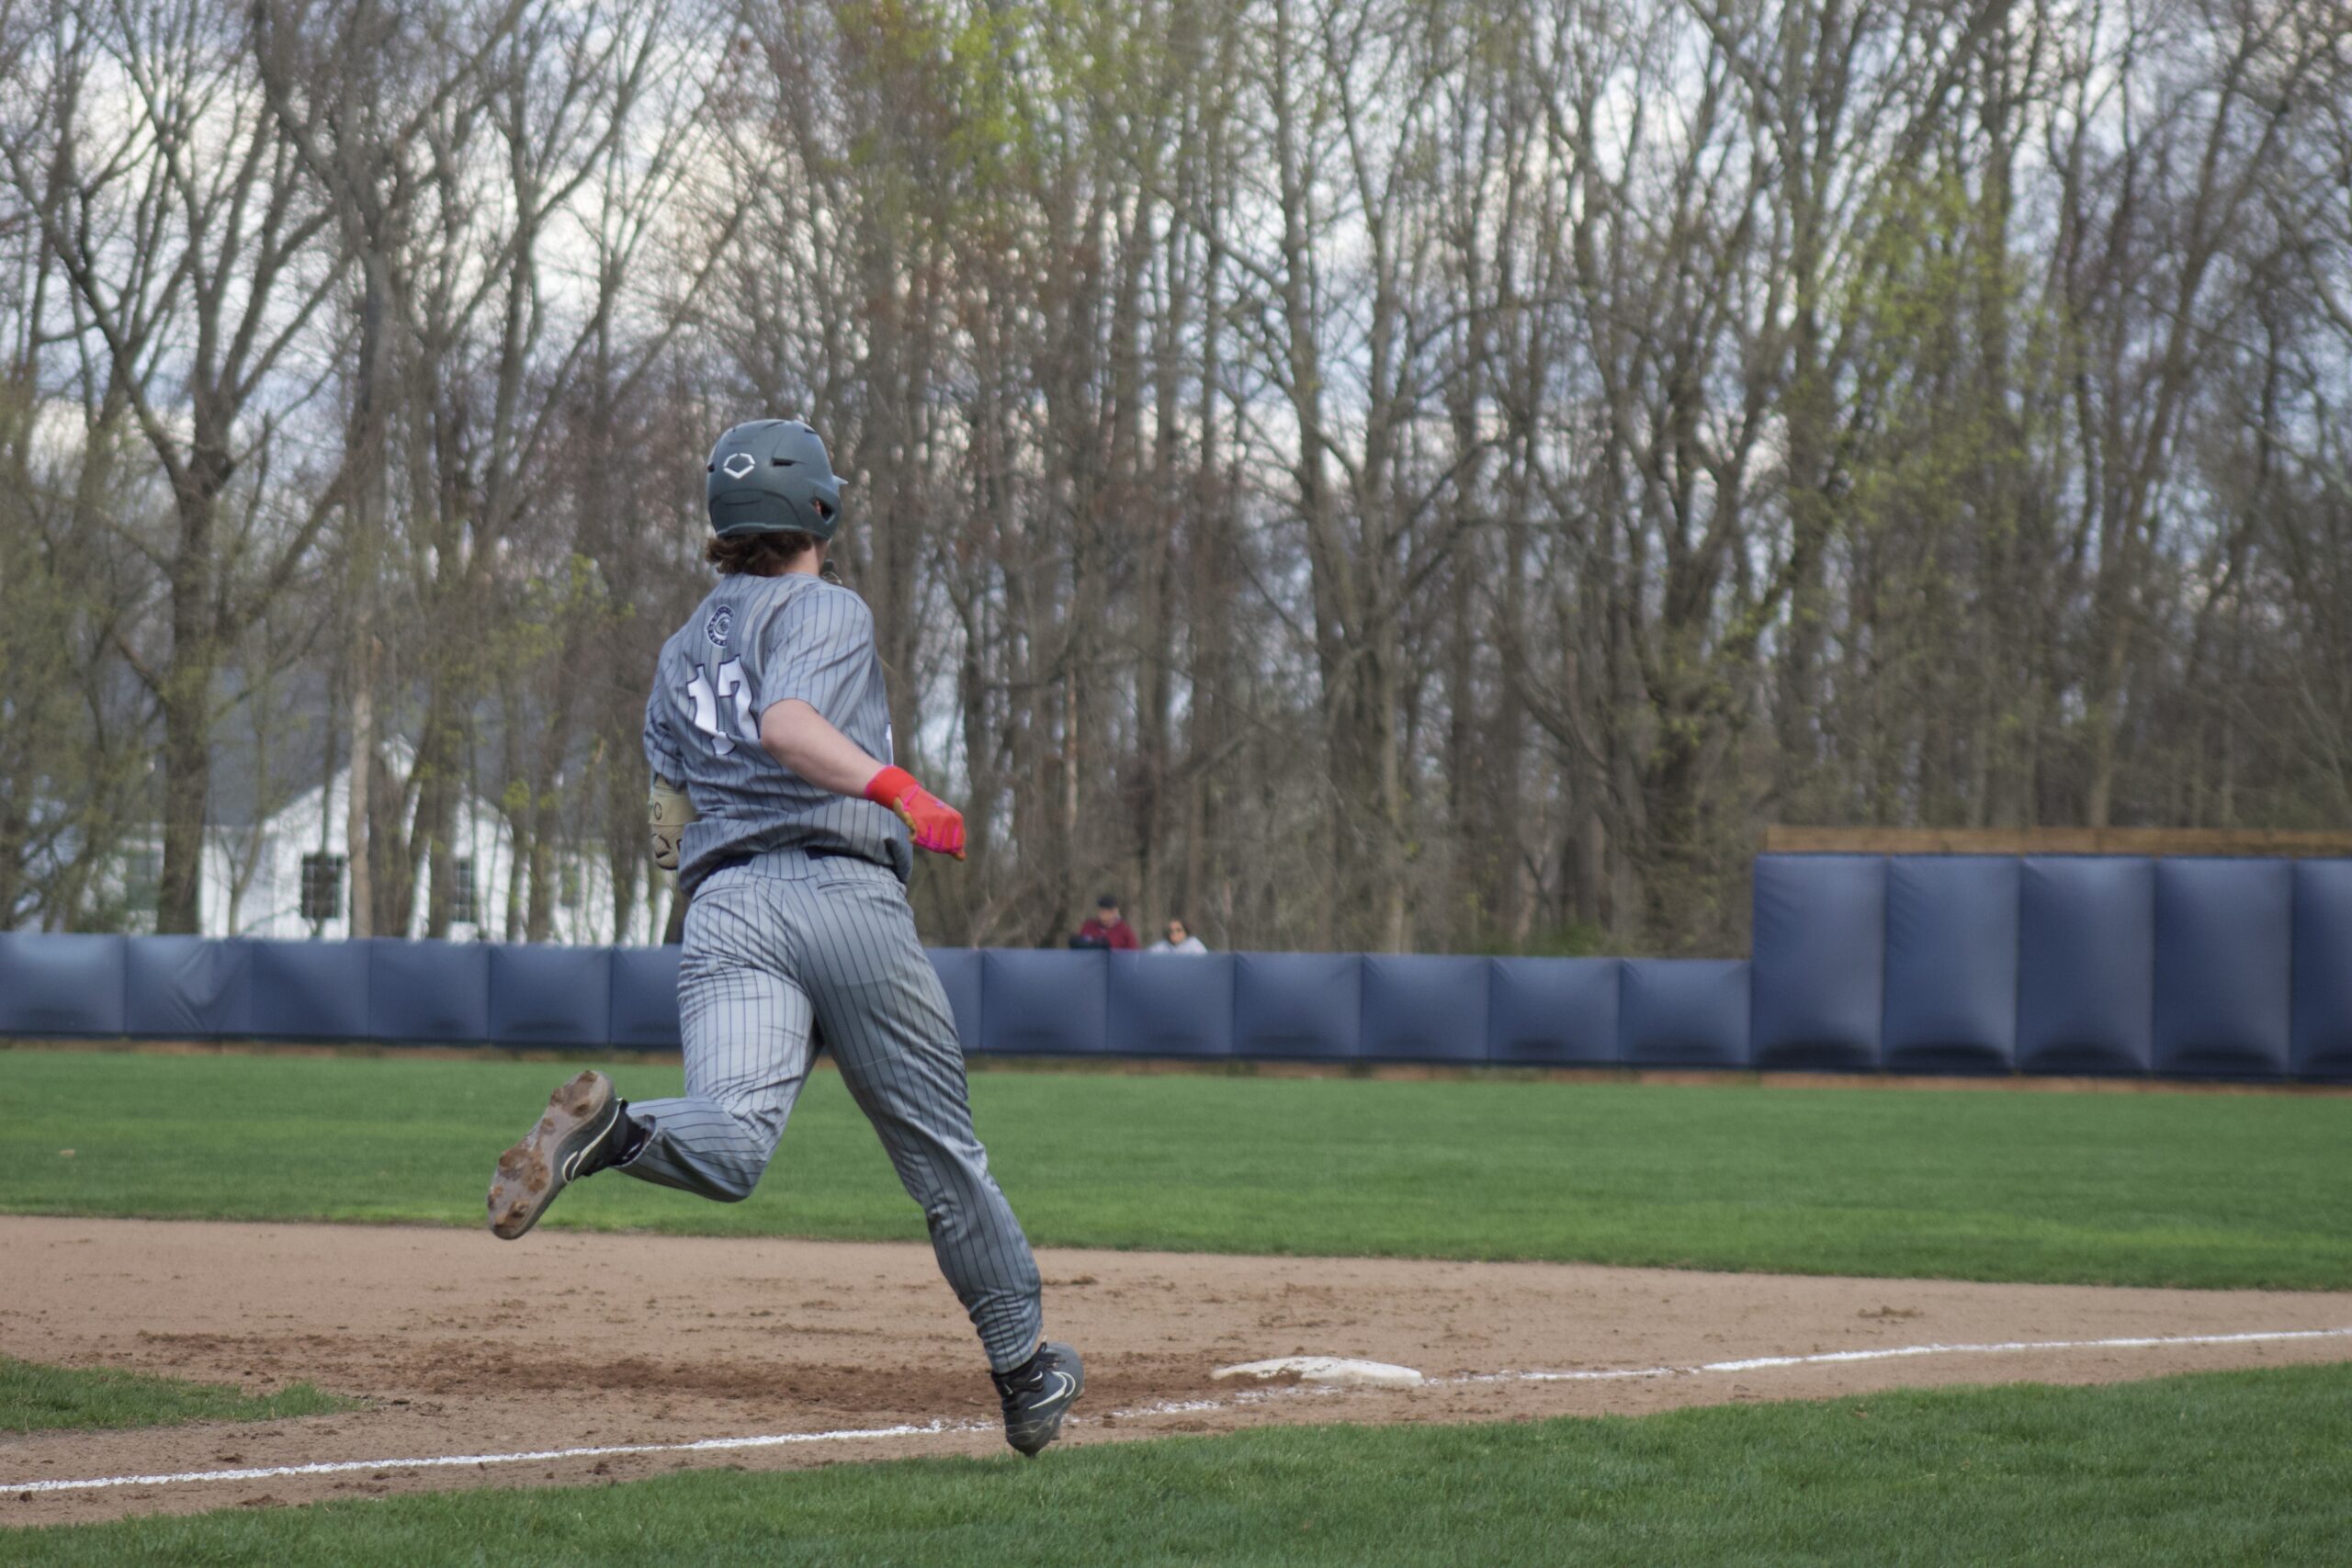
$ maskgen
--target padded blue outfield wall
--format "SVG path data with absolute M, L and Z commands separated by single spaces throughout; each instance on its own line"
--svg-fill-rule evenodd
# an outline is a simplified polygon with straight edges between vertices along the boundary
M 1794 855 L 1761 855 L 1756 863 L 1750 1017 L 1757 1066 L 1808 1065 L 1907 1072 L 2007 1072 L 2352 1081 L 2352 861 L 2239 857 Z
M 1766 855 L 1756 861 L 1753 960 L 1560 959 L 1311 953 L 1145 954 L 1060 950 L 937 950 L 932 953 L 967 1052 L 980 1055 L 1970 1073 L 2077 1073 L 2352 1082 L 2352 860 L 2055 857 Z M 227 1039 L 676 1050 L 678 950 L 382 941 L 327 943 L 0 932 L 0 1035 L 47 1038 Z

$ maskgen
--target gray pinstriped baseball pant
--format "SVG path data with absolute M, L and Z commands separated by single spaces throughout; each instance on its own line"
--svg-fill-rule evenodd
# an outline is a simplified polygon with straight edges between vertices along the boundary
M 748 1197 L 773 1156 L 812 1062 L 811 1021 L 832 1053 L 851 1094 L 875 1127 L 905 1189 L 923 1209 L 940 1269 L 968 1312 L 994 1371 L 1009 1371 L 1029 1359 L 1041 1335 L 1040 1278 L 1025 1235 L 993 1178 L 971 1118 L 961 1050 L 945 995 L 920 943 L 903 889 L 888 868 L 854 857 L 811 858 L 797 851 L 774 851 L 708 875 L 695 893 L 685 923 L 679 984 L 686 1095 L 629 1104 L 629 1116 L 652 1129 L 640 1155 L 622 1168 L 638 1179 L 729 1202 Z

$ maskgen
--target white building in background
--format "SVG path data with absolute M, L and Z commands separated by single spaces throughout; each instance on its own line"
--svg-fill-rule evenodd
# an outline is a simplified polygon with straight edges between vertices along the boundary
M 348 766 L 250 826 L 215 828 L 206 835 L 198 924 L 206 936 L 337 940 L 350 935 L 347 825 Z M 456 811 L 450 939 L 500 941 L 506 933 L 507 898 L 514 878 L 514 840 L 510 823 L 493 805 L 469 791 L 461 793 Z M 557 851 L 555 875 L 557 900 L 549 935 L 558 943 L 659 942 L 668 890 L 657 884 L 661 912 L 640 894 L 630 931 L 616 933 L 610 872 L 601 852 L 568 846 Z M 429 855 L 422 857 L 408 931 L 373 933 L 423 938 L 426 931 L 433 870 Z M 412 759 L 399 753 L 389 758 L 396 776 L 407 776 Z

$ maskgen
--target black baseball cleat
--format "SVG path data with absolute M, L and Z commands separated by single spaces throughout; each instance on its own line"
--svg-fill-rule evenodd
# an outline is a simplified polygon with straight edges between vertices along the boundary
M 544 1114 L 526 1136 L 500 1156 L 487 1200 L 490 1229 L 502 1239 L 515 1239 L 530 1230 L 565 1185 L 593 1172 L 623 1162 L 637 1133 L 609 1079 L 599 1071 L 582 1072 L 553 1091 Z
M 1032 1458 L 1057 1438 L 1064 1415 L 1084 1389 L 1083 1367 L 1078 1353 L 1068 1345 L 1047 1342 L 1022 1367 L 1009 1373 L 992 1374 L 1002 1403 L 1008 1442 L 1016 1450 Z

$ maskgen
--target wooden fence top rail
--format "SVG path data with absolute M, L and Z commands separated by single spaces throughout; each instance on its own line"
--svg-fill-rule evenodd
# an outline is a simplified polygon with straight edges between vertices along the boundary
M 1764 829 L 1764 851 L 1778 853 L 2060 855 L 2352 857 L 2352 831 L 2129 828 L 1950 829 L 1799 827 L 1774 825 Z

